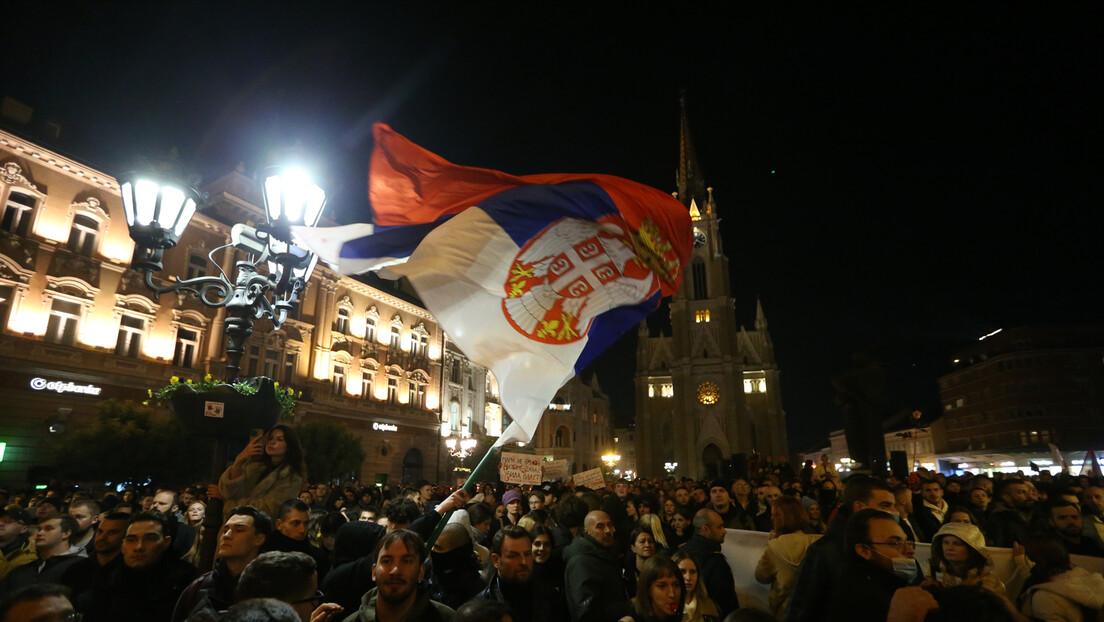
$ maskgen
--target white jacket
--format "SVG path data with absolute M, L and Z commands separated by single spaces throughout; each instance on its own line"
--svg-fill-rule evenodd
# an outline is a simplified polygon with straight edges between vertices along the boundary
M 1048 582 L 1031 587 L 1027 591 L 1022 610 L 1025 615 L 1039 620 L 1061 622 L 1082 622 L 1082 607 L 1097 609 L 1104 607 L 1104 576 L 1097 573 L 1091 573 L 1081 568 L 1074 569 L 1054 576 Z

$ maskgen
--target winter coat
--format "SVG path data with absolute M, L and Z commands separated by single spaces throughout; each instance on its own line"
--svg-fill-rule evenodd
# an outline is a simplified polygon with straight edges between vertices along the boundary
M 196 569 L 185 562 L 164 554 L 155 564 L 149 567 L 136 569 L 123 565 L 109 573 L 98 575 L 91 589 L 78 597 L 76 605 L 78 611 L 84 614 L 85 622 L 144 622 L 154 620 L 170 620 L 180 595 L 196 576 Z
M 690 539 L 681 549 L 692 555 L 699 568 L 699 580 L 702 581 L 710 598 L 715 602 L 720 612 L 720 617 L 723 618 L 739 607 L 734 578 L 730 567 L 721 550 L 721 543 L 705 537 L 699 534 L 695 534 Z
M 1056 621 L 1081 622 L 1086 609 L 1091 610 L 1098 610 L 1104 607 L 1104 576 L 1098 573 L 1091 573 L 1081 568 L 1075 568 L 1052 577 L 1048 582 L 1033 586 L 1026 591 L 1021 612 L 1032 618 L 1047 621 Z
M 1025 544 L 1030 538 L 1031 529 L 1028 521 L 1022 513 L 999 502 L 991 508 L 989 518 L 983 531 L 989 536 L 993 547 L 1012 548 L 1014 543 Z
M 824 619 L 823 613 L 839 580 L 839 570 L 845 561 L 844 539 L 845 525 L 849 515 L 841 511 L 828 525 L 825 535 L 807 548 L 803 562 L 800 565 L 791 592 L 790 601 L 786 604 L 784 621 L 789 622 L 816 622 Z
M 241 467 L 239 478 L 231 478 L 229 468 L 221 476 L 218 483 L 219 491 L 225 499 L 223 522 L 228 519 L 233 508 L 242 505 L 251 505 L 263 510 L 272 517 L 276 517 L 280 506 L 285 500 L 297 498 L 303 483 L 303 478 L 294 472 L 290 466 L 286 464 L 266 473 L 266 462 L 259 460 L 250 460 Z
M 61 554 L 54 555 L 45 560 L 34 560 L 11 571 L 0 585 L 0 595 L 6 596 L 26 586 L 39 583 L 51 583 L 60 584 L 70 588 L 74 594 L 80 593 L 89 587 L 96 569 L 94 564 L 85 555 L 83 549 L 78 547 Z
M 566 566 L 564 581 L 566 598 L 571 619 L 575 622 L 610 622 L 633 614 L 632 604 L 621 580 L 621 568 L 620 559 L 613 550 L 600 545 L 588 535 L 580 533 L 564 551 Z
M 9 572 L 20 566 L 35 561 L 38 557 L 33 543 L 28 538 L 24 537 L 17 540 L 8 546 L 7 550 L 0 551 L 0 580 L 3 580 Z
M 288 552 L 298 552 L 308 555 L 315 561 L 320 582 L 325 578 L 329 570 L 329 559 L 321 548 L 311 544 L 309 539 L 305 537 L 301 540 L 291 538 L 278 531 L 274 530 L 266 539 L 261 549 L 261 553 L 273 551 Z
M 190 615 L 203 600 L 214 612 L 222 612 L 228 609 L 234 603 L 234 592 L 239 578 L 231 573 L 224 560 L 220 559 L 216 562 L 214 570 L 206 572 L 192 582 L 183 592 L 177 602 L 173 616 L 172 622 L 182 622 L 190 617 Z
M 451 622 L 455 616 L 455 611 L 445 605 L 431 600 L 425 590 L 418 588 L 415 605 L 408 618 L 409 622 Z M 373 622 L 377 620 L 376 611 L 377 589 L 373 588 L 363 596 L 359 610 L 344 619 L 344 622 Z
M 834 569 L 839 576 L 835 587 L 830 595 L 826 611 L 821 610 L 819 620 L 846 620 L 865 621 L 886 620 L 893 594 L 899 588 L 905 587 L 910 584 L 894 574 L 860 558 L 855 553 L 846 556 L 843 565 Z M 918 585 L 924 576 L 918 568 L 917 576 L 911 585 Z
M 512 589 L 504 589 L 499 575 L 495 572 L 486 588 L 474 598 L 507 603 L 514 612 L 513 618 L 515 622 L 557 622 L 568 619 L 565 604 L 561 595 L 555 593 L 551 586 L 533 577 L 528 584 Z M 525 615 L 527 607 L 529 616 Z
M 817 535 L 811 535 L 800 532 L 796 532 L 783 535 L 768 541 L 767 546 L 755 569 L 755 577 L 758 582 L 772 584 L 769 599 L 769 605 L 775 617 L 781 619 L 784 615 L 786 602 L 797 576 L 797 569 L 804 558 L 808 546 L 821 537 Z

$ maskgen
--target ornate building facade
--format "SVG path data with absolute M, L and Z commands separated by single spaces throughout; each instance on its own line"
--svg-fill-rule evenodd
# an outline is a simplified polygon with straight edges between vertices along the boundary
M 671 334 L 652 335 L 646 322 L 640 324 L 635 375 L 637 466 L 642 477 L 662 476 L 665 462 L 678 462 L 676 476 L 707 477 L 726 472 L 754 453 L 777 456 L 788 454 L 785 415 L 781 400 L 780 374 L 762 305 L 757 301 L 754 330 L 747 330 L 737 320 L 727 258 L 720 230 L 720 215 L 711 189 L 706 187 L 690 137 L 684 103 L 682 114 L 677 198 L 689 209 L 694 225 L 694 250 L 680 290 L 670 303 Z
M 133 250 L 115 178 L 7 132 L 0 133 L 0 485 L 18 486 L 47 477 L 60 458 L 50 450 L 56 438 L 93 420 L 96 404 L 107 398 L 145 400 L 147 389 L 167 384 L 171 376 L 189 379 L 225 375 L 224 310 L 213 310 L 191 296 L 163 295 L 157 300 L 129 264 Z M 441 434 L 453 431 L 453 415 L 460 415 L 468 431 L 501 430 L 502 413 L 486 371 L 446 346 L 447 338 L 428 311 L 400 293 L 341 276 L 319 265 L 289 320 L 276 332 L 268 322 L 257 321 L 242 360 L 243 376 L 265 375 L 305 393 L 297 409 L 297 419 L 327 418 L 339 421 L 359 437 L 368 455 L 358 476 L 366 483 L 438 478 L 445 472 Z M 205 187 L 212 205 L 196 214 L 177 247 L 166 254 L 162 276 L 232 273 L 237 250 L 221 250 L 229 241 L 230 223 L 264 221 L 255 181 L 236 170 Z
M 568 459 L 570 473 L 575 473 L 602 466 L 601 456 L 614 450 L 611 433 L 612 423 L 609 396 L 602 391 L 595 373 L 587 383 L 578 374 L 561 387 L 544 413 L 530 444 L 535 454 L 544 456 L 546 461 Z

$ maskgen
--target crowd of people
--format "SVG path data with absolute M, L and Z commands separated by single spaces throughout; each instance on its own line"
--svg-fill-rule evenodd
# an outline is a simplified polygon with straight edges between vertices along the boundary
M 613 481 L 598 491 L 550 481 L 535 487 L 482 482 L 474 495 L 421 481 L 398 487 L 310 484 L 294 429 L 278 426 L 247 446 L 215 484 L 178 489 L 157 487 L 94 495 L 73 487 L 52 486 L 38 494 L 0 492 L 0 620 L 295 621 L 454 620 L 458 621 L 689 622 L 781 620 L 1104 620 L 1104 577 L 1072 564 L 1070 554 L 1104 556 L 1104 481 L 1059 474 L 947 477 L 921 469 L 904 479 L 855 475 L 842 480 L 826 461 L 794 472 L 784 463 L 756 462 L 746 477 L 700 481 L 674 477 Z M 753 577 L 770 588 L 766 610 L 740 604 L 731 565 L 755 561 L 728 559 L 723 544 L 731 529 L 770 533 Z M 1016 572 L 998 577 L 990 548 L 1011 548 Z M 930 564 L 915 560 L 915 542 L 931 543 Z M 212 543 L 201 537 L 203 520 L 221 524 Z M 214 566 L 201 567 L 204 547 L 214 548 Z

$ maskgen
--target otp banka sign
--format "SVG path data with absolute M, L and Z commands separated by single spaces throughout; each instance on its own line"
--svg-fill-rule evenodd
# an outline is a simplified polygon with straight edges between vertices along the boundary
M 30 384 L 30 388 L 37 391 L 52 391 L 60 394 L 69 393 L 99 396 L 103 388 L 90 384 L 86 385 L 82 385 L 71 382 L 61 381 L 52 381 L 39 377 L 31 378 Z

